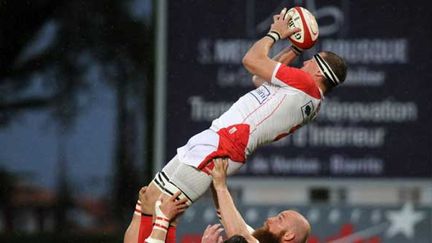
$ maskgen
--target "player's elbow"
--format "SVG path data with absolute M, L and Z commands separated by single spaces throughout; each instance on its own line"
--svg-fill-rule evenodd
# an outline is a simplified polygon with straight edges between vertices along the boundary
M 259 87 L 260 86 L 265 82 L 264 79 L 263 79 L 256 75 L 253 75 L 252 79 L 252 83 L 253 83 L 255 87 Z
M 243 66 L 250 72 L 253 73 L 256 68 L 256 59 L 250 54 L 248 53 L 243 57 L 242 62 Z
M 251 57 L 250 59 L 249 55 L 246 54 L 243 58 L 242 61 L 243 66 L 247 69 L 252 65 L 251 61 Z

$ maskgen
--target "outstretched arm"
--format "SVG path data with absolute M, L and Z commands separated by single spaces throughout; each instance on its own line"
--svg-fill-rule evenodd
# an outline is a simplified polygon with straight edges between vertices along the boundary
M 248 242 L 258 242 L 251 234 L 248 230 L 247 225 L 241 215 L 238 211 L 236 207 L 229 191 L 226 184 L 226 172 L 228 165 L 228 160 L 226 159 L 219 158 L 214 160 L 215 167 L 212 172 L 213 182 L 214 189 L 216 193 L 222 219 L 223 224 L 228 238 L 235 235 L 240 235 L 246 238 Z
M 141 215 L 142 211 L 141 208 L 141 204 L 142 202 L 141 197 L 143 197 L 147 189 L 147 187 L 142 187 L 139 192 L 138 195 L 139 198 L 137 203 L 135 207 L 135 210 L 133 214 L 132 219 L 125 233 L 123 243 L 136 243 L 138 240 L 139 236 L 139 232 L 141 220 Z
M 212 192 L 212 196 L 215 207 L 217 213 L 217 217 L 218 217 L 221 224 L 224 225 L 223 219 L 222 219 L 220 210 L 220 206 L 219 205 L 217 193 L 215 188 L 214 187 L 213 182 L 210 186 L 211 192 Z

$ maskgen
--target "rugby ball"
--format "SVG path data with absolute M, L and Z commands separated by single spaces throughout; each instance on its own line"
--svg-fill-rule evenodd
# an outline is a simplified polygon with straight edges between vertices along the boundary
M 291 20 L 289 20 L 288 24 L 291 29 L 297 28 L 301 29 L 299 32 L 295 33 L 289 37 L 290 41 L 296 46 L 302 49 L 308 49 L 312 47 L 316 42 L 318 38 L 319 34 L 319 29 L 318 24 L 314 16 L 306 9 L 302 7 L 297 6 L 288 10 L 285 16 L 292 16 Z

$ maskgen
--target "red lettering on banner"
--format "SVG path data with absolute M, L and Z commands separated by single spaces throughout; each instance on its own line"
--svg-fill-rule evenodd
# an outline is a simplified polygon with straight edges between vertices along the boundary
M 317 236 L 313 235 L 309 236 L 308 243 L 321 243 L 335 241 L 339 240 L 343 238 L 352 236 L 355 232 L 354 225 L 349 223 L 341 226 L 339 232 L 332 236 L 328 237 L 321 241 Z M 378 236 L 372 236 L 374 237 L 366 238 L 356 237 L 356 239 L 351 242 L 356 243 L 381 243 L 382 241 L 380 237 Z

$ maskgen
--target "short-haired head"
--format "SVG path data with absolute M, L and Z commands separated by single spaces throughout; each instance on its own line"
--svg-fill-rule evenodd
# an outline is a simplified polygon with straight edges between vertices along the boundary
M 297 212 L 293 210 L 286 210 L 273 217 L 268 218 L 266 222 L 264 227 L 268 229 L 268 231 L 278 236 L 280 242 L 302 243 L 306 242 L 311 230 L 310 224 L 304 216 Z
M 228 239 L 223 242 L 225 243 L 247 243 L 247 241 L 243 236 L 239 235 L 235 235 L 233 236 Z
M 347 73 L 347 65 L 343 58 L 332 52 L 328 51 L 323 51 L 313 56 L 324 76 L 325 81 L 324 83 L 326 86 L 328 92 L 333 88 L 339 85 L 345 81 Z

